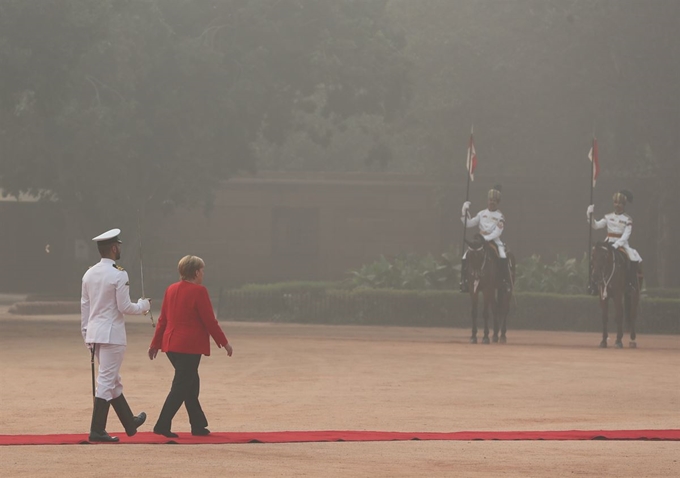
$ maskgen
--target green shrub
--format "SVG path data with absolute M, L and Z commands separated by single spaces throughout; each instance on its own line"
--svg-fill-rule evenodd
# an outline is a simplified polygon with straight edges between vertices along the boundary
M 588 281 L 588 257 L 586 253 L 579 262 L 574 258 L 568 258 L 562 255 L 558 255 L 552 264 L 544 263 L 539 255 L 533 255 L 519 262 L 516 269 L 516 276 L 515 287 L 517 291 L 569 294 L 581 294 L 585 292 Z
M 431 255 L 420 257 L 414 254 L 405 254 L 399 255 L 390 260 L 382 256 L 377 261 L 364 265 L 358 270 L 350 271 L 350 285 L 357 288 L 413 290 L 454 290 L 458 282 L 460 266 L 459 254 L 451 251 L 436 259 Z M 585 253 L 581 260 L 560 255 L 551 263 L 545 263 L 539 255 L 533 255 L 517 263 L 516 272 L 515 287 L 517 291 L 571 294 L 584 294 L 588 280 L 588 258 Z
M 660 288 L 650 288 L 643 290 L 642 296 L 646 298 L 661 298 L 676 299 L 680 299 L 680 289 Z
M 443 253 L 438 261 L 430 254 L 421 257 L 415 254 L 400 254 L 389 260 L 382 255 L 376 262 L 363 265 L 360 269 L 349 272 L 351 286 L 355 288 L 414 290 L 435 289 L 439 290 L 453 288 L 458 279 L 460 265 L 455 265 L 458 261 L 457 257 L 453 252 Z
M 346 288 L 346 282 L 318 281 L 288 281 L 290 282 L 285 282 L 262 284 L 246 284 L 237 289 L 238 290 L 252 292 L 269 292 L 273 293 L 277 292 L 286 293 L 317 290 L 338 289 Z
M 309 291 L 285 292 L 234 290 L 224 292 L 219 313 L 220 319 L 331 324 L 390 325 L 413 326 L 470 327 L 470 296 L 450 291 L 419 291 L 380 289 L 364 289 L 345 290 L 317 288 Z M 535 293 L 516 293 L 507 324 L 510 329 L 589 331 L 593 332 L 601 330 L 601 316 L 597 297 L 585 295 L 570 295 Z M 666 299 L 642 299 L 636 329 L 641 333 L 680 333 L 680 300 Z M 609 329 L 613 331 L 614 321 L 610 311 Z

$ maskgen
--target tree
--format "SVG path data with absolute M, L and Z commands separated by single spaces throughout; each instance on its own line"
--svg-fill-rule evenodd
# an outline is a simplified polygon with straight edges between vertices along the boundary
M 208 208 L 214 189 L 237 170 L 254 170 L 253 144 L 260 138 L 279 144 L 293 131 L 308 126 L 295 119 L 313 97 L 322 116 L 339 121 L 357 115 L 393 116 L 408 103 L 407 65 L 398 36 L 389 33 L 382 19 L 386 1 L 332 0 L 292 0 L 284 2 L 268 0 L 73 0 L 34 2 L 6 0 L 0 6 L 0 181 L 5 194 L 28 192 L 56 200 L 79 217 L 105 225 L 126 220 L 130 210 L 204 204 Z

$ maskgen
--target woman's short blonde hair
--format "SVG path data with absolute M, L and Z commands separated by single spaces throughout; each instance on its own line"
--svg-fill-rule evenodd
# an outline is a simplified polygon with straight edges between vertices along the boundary
M 191 280 L 195 278 L 198 271 L 205 267 L 205 263 L 199 256 L 188 255 L 179 260 L 178 267 L 178 271 L 182 280 Z

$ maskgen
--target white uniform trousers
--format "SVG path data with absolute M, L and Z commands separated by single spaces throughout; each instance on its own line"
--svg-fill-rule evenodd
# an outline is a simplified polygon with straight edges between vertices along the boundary
M 625 251 L 628 256 L 629 260 L 632 262 L 640 262 L 642 261 L 641 257 L 637 251 L 629 246 L 630 245 L 626 242 L 622 247 Z M 607 238 L 608 242 L 612 243 L 616 242 L 617 238 Z
M 500 238 L 495 238 L 494 241 L 498 248 L 499 257 L 504 259 L 507 258 L 506 253 L 505 246 L 503 242 L 501 242 Z
M 126 345 L 104 344 L 96 344 L 95 354 L 99 363 L 97 380 L 96 397 L 109 401 L 121 395 L 123 391 L 123 387 L 121 377 L 119 373 L 123 360 L 126 348 Z

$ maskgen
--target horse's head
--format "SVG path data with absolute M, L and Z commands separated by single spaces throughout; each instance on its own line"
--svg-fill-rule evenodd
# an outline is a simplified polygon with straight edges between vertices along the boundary
M 468 249 L 473 251 L 480 250 L 485 246 L 486 242 L 480 233 L 476 233 L 471 240 L 465 239 L 465 243 L 468 247 Z

